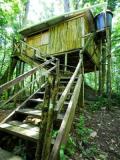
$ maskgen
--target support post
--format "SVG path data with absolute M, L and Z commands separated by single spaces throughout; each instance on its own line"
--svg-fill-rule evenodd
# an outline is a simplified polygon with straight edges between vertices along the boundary
M 65 54 L 65 61 L 64 66 L 65 64 L 64 72 L 68 71 L 67 70 L 67 66 L 68 58 L 68 54 Z
M 81 67 L 82 81 L 81 88 L 78 101 L 78 110 L 81 106 L 83 109 L 84 105 L 84 69 L 83 58 L 83 54 L 80 53 L 80 59 L 82 59 L 82 67 Z
M 105 47 L 107 46 L 103 46 L 102 49 L 102 61 L 101 65 L 102 71 L 102 76 L 101 78 L 102 84 L 101 84 L 102 96 L 105 92 L 105 88 L 106 74 L 106 52 Z
M 99 69 L 99 94 L 101 97 L 102 93 L 102 64 L 101 66 L 102 60 L 102 40 L 100 40 L 100 56 Z
M 82 62 L 81 73 L 83 77 L 82 86 L 81 84 L 81 89 L 78 102 L 79 102 L 79 106 L 82 107 L 84 107 L 84 69 L 83 56 L 83 52 L 82 55 L 80 51 L 79 55 L 80 53 L 79 57 L 80 55 L 80 59 L 82 59 Z M 82 33 L 82 42 L 81 42 L 82 44 L 82 48 L 84 48 L 85 44 L 85 37 L 84 39 L 85 31 L 85 21 L 83 17 L 81 17 L 81 21 Z
M 41 116 L 42 122 L 40 123 L 39 130 L 39 139 L 37 143 L 37 145 L 35 157 L 36 160 L 41 160 L 42 156 L 42 151 L 44 143 L 45 138 L 45 134 L 47 125 L 47 119 L 49 106 L 50 94 L 50 87 L 48 84 L 45 89 L 44 104 L 42 106 L 42 118 Z
M 95 93 L 97 96 L 97 75 L 96 66 L 96 64 L 94 68 L 95 78 Z

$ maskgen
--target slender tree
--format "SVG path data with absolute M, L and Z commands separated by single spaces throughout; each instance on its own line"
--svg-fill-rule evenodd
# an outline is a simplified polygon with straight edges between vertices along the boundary
M 69 0 L 64 0 L 64 10 L 65 12 L 69 12 L 70 10 L 70 4 Z

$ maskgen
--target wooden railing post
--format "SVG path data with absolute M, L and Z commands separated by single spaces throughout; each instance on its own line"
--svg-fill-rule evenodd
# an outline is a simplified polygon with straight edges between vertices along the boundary
M 36 156 L 35 154 L 36 160 L 41 160 L 42 156 L 42 151 L 44 143 L 45 137 L 46 128 L 47 124 L 47 116 L 49 104 L 50 94 L 50 87 L 48 83 L 45 89 L 45 91 L 44 102 L 42 108 L 42 116 L 41 118 L 42 120 L 39 127 L 39 139 L 37 143 Z
M 82 79 L 82 83 L 80 87 L 81 88 L 78 101 L 78 109 L 79 111 L 80 107 L 84 107 L 84 70 L 83 57 L 83 53 L 82 55 L 80 51 L 80 58 L 82 61 L 81 69 Z
M 51 147 L 52 133 L 53 127 L 54 115 L 54 111 L 56 100 L 56 96 L 58 91 L 57 84 L 57 74 L 50 74 L 48 77 L 48 84 L 45 90 L 44 105 L 43 103 L 42 112 L 42 121 L 40 127 L 39 140 L 37 145 L 36 154 L 36 160 L 48 160 L 50 152 Z

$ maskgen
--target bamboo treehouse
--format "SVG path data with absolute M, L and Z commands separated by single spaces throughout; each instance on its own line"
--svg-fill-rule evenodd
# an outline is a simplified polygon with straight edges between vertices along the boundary
M 89 9 L 68 13 L 48 20 L 30 27 L 24 28 L 19 31 L 22 36 L 22 40 L 18 42 L 14 42 L 14 49 L 12 58 L 19 62 L 16 67 L 17 77 L 5 83 L 0 86 L 0 92 L 1 96 L 7 93 L 7 100 L 3 101 L 1 100 L 1 106 L 8 104 L 15 105 L 16 109 L 7 117 L 2 122 L 0 125 L 0 134 L 1 142 L 0 140 L 1 153 L 7 153 L 11 152 L 10 156 L 14 158 L 13 151 L 17 146 L 21 146 L 22 151 L 17 155 L 22 156 L 21 153 L 23 151 L 27 160 L 55 160 L 59 158 L 59 152 L 62 145 L 66 144 L 74 117 L 76 109 L 79 109 L 84 106 L 84 97 L 89 91 L 89 94 L 94 94 L 92 89 L 84 82 L 84 73 L 99 71 L 100 78 L 99 79 L 99 90 L 102 91 L 104 80 L 104 75 L 103 73 L 105 68 L 101 61 L 104 56 L 102 53 L 103 49 L 106 44 L 110 52 L 110 27 L 106 27 L 101 30 L 97 29 L 96 31 L 95 19 Z M 24 64 L 26 63 L 33 67 L 33 68 L 24 73 Z M 108 79 L 110 76 L 110 57 L 109 55 L 107 73 Z M 56 137 L 51 136 L 53 131 L 57 131 Z M 110 93 L 110 80 L 109 80 L 108 93 Z M 24 93 L 24 100 L 21 98 Z

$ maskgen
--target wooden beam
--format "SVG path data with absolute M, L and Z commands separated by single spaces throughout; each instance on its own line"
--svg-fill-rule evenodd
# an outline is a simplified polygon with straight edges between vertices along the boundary
M 67 67 L 68 59 L 68 54 L 65 54 L 65 60 L 64 63 L 65 61 L 64 65 L 65 65 L 64 71 L 67 71 Z

